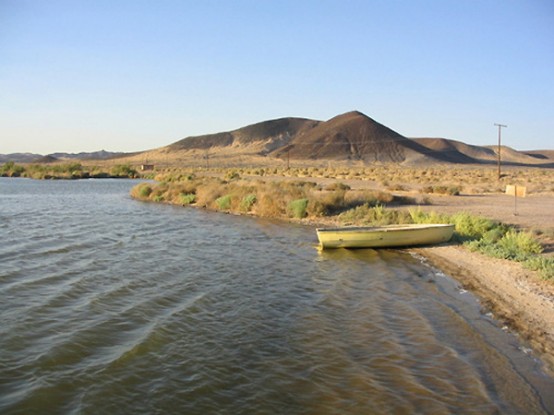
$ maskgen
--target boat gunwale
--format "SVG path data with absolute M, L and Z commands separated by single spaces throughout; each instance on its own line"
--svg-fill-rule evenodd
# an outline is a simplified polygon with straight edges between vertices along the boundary
M 427 229 L 440 228 L 452 228 L 456 225 L 452 224 L 408 224 L 404 225 L 392 225 L 374 226 L 376 227 L 368 226 L 352 226 L 340 227 L 320 228 L 316 228 L 317 232 L 378 232 L 410 231 L 414 231 Z

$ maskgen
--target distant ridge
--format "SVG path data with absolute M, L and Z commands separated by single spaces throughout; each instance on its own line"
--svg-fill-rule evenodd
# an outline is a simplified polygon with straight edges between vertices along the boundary
M 441 155 L 442 159 L 454 163 L 477 163 L 481 160 L 496 157 L 496 153 L 491 149 L 483 147 L 469 145 L 455 140 L 451 140 L 443 138 L 413 138 L 412 140 L 420 144 L 428 149 L 428 154 Z
M 148 151 L 133 153 L 114 153 L 103 150 L 90 153 L 55 153 L 45 156 L 27 153 L 0 155 L 0 164 L 8 161 L 21 162 L 51 162 L 69 160 L 105 160 L 117 158 L 119 162 L 146 164 L 152 163 L 194 165 L 207 164 L 215 158 L 228 165 L 268 164 L 279 164 L 286 160 L 303 161 L 342 161 L 366 164 L 381 163 L 397 163 L 410 165 L 445 164 L 492 164 L 498 162 L 497 146 L 477 146 L 446 138 L 408 138 L 358 111 L 351 111 L 323 121 L 294 117 L 282 118 L 260 122 L 230 131 L 183 138 L 169 145 Z M 522 152 L 503 146 L 501 151 L 503 164 L 554 168 L 554 150 L 543 150 Z
M 29 153 L 11 153 L 9 154 L 0 154 L 0 163 L 12 162 L 19 163 L 26 163 L 35 162 L 44 156 L 39 154 Z
M 57 159 L 66 159 L 89 160 L 106 160 L 119 157 L 126 156 L 130 155 L 130 153 L 116 152 L 111 152 L 104 150 L 92 152 L 68 153 L 61 153 L 63 152 L 49 154 L 48 156 L 53 157 Z
M 12 162 L 21 163 L 51 163 L 72 160 L 106 160 L 131 156 L 139 153 L 109 152 L 101 149 L 100 151 L 92 152 L 69 153 L 61 152 L 53 153 L 46 155 L 31 153 L 20 153 L 0 154 L 0 163 Z

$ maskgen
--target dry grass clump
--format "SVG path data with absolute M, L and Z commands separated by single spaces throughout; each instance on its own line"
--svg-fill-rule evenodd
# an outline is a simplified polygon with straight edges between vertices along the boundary
M 167 181 L 156 183 L 142 183 L 134 187 L 131 193 L 137 199 L 183 205 L 194 205 L 215 210 L 240 213 L 250 213 L 263 217 L 288 218 L 319 217 L 332 216 L 361 205 L 373 206 L 386 204 L 411 203 L 411 200 L 404 200 L 386 192 L 365 190 L 351 190 L 349 186 L 339 184 L 323 190 L 313 181 L 276 181 L 248 180 L 240 179 L 240 175 L 231 175 L 236 179 L 226 180 L 214 177 L 187 178 L 181 181 Z
M 10 161 L 0 165 L 0 177 L 22 177 L 40 180 L 48 179 L 69 180 L 95 178 L 134 178 L 138 177 L 138 173 L 135 168 L 127 164 L 117 164 L 110 167 L 101 168 L 97 166 L 85 166 L 79 162 L 61 163 L 44 163 L 20 165 Z
M 333 182 L 325 187 L 325 190 L 329 191 L 344 190 L 350 190 L 351 188 L 350 186 L 345 184 L 341 182 Z
M 213 205 L 217 199 L 225 194 L 228 190 L 222 181 L 218 179 L 214 179 L 212 180 L 203 180 L 201 184 L 197 188 L 195 193 L 196 195 L 196 204 L 202 207 L 215 208 Z
M 356 207 L 340 214 L 338 217 L 339 221 L 344 225 L 365 225 L 378 226 L 392 224 L 400 224 L 413 223 L 408 212 L 401 210 L 387 209 L 382 205 L 372 206 L 365 204 Z
M 460 187 L 456 186 L 445 186 L 438 185 L 434 186 L 426 186 L 421 189 L 420 190 L 421 193 L 432 194 L 455 195 L 459 195 L 461 191 Z

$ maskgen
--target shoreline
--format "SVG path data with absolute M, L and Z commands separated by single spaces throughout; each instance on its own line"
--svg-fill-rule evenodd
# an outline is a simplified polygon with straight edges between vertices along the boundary
M 485 310 L 493 313 L 494 317 L 507 327 L 532 349 L 535 356 L 539 358 L 544 365 L 544 369 L 549 375 L 554 376 L 554 287 L 539 278 L 536 272 L 526 269 L 519 263 L 507 260 L 492 258 L 476 252 L 470 252 L 462 246 L 454 245 L 441 245 L 437 246 L 412 248 L 409 250 L 426 258 L 430 264 L 457 281 L 466 289 L 477 297 Z

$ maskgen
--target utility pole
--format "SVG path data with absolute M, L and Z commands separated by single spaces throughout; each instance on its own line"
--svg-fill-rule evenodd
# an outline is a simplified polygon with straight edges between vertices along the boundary
M 499 124 L 496 123 L 493 125 L 498 126 L 498 152 L 497 150 L 498 156 L 498 178 L 500 181 L 501 177 L 501 128 L 503 127 L 507 127 L 507 125 Z

